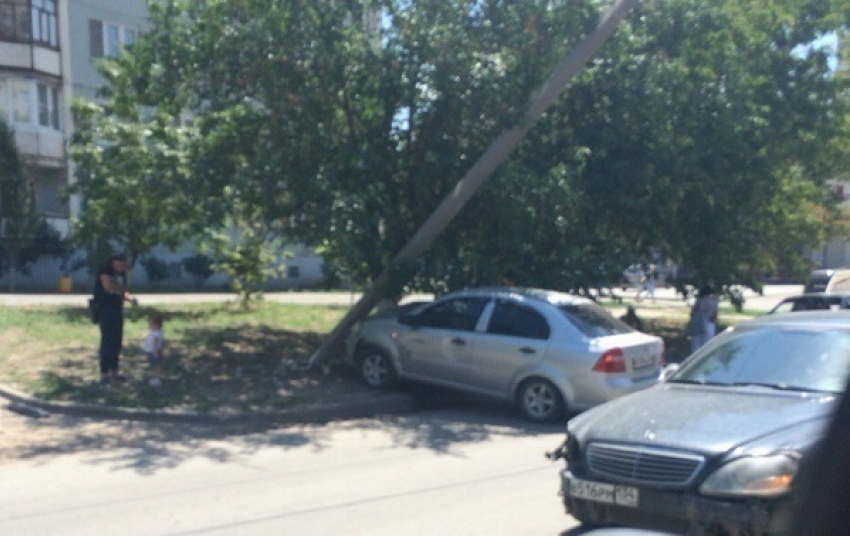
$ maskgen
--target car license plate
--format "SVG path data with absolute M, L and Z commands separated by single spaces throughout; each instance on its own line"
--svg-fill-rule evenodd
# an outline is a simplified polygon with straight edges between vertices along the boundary
M 568 494 L 572 497 L 589 500 L 596 502 L 632 507 L 637 507 L 639 498 L 639 490 L 633 487 L 595 482 L 577 479 L 570 479 Z
M 633 369 L 642 369 L 650 367 L 655 365 L 655 356 L 651 354 L 640 356 L 635 356 L 632 361 L 633 365 Z

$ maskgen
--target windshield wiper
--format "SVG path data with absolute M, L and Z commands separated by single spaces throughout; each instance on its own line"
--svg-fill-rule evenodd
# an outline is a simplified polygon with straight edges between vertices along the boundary
M 711 381 L 705 380 L 681 379 L 672 379 L 667 381 L 667 383 L 673 383 L 690 384 L 701 385 L 722 386 L 729 385 L 731 384 Z
M 820 389 L 784 384 L 777 384 L 761 382 L 735 382 L 729 385 L 738 386 L 742 386 L 746 387 L 751 386 L 762 387 L 775 390 L 786 391 L 815 392 L 834 393 L 835 391 Z

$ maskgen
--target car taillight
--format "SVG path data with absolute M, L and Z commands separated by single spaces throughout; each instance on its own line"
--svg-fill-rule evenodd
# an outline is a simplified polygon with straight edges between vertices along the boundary
M 592 368 L 593 371 L 605 373 L 618 373 L 625 372 L 626 369 L 624 360 L 622 350 L 618 348 L 612 348 L 614 349 L 607 350 L 598 360 Z

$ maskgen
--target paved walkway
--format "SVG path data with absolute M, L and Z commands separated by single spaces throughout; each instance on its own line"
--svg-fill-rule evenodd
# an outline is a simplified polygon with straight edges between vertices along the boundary
M 275 292 L 264 294 L 265 299 L 273 302 L 286 303 L 352 306 L 362 295 L 358 292 Z M 77 293 L 67 294 L 8 294 L 0 293 L 0 305 L 13 306 L 46 305 L 85 305 L 90 295 Z M 142 304 L 202 303 L 236 301 L 236 295 L 231 293 L 144 293 L 136 295 Z M 801 293 L 803 289 L 803 285 L 770 285 L 765 287 L 763 296 L 748 290 L 745 295 L 747 299 L 746 308 L 758 311 L 768 311 L 784 297 Z M 685 304 L 673 289 L 657 289 L 656 294 L 658 302 L 685 307 Z M 428 300 L 434 296 L 428 294 L 407 295 L 402 302 Z M 627 301 L 633 301 L 636 294 L 634 290 L 619 292 Z
M 329 305 L 351 306 L 363 295 L 358 292 L 276 292 L 274 293 L 264 293 L 264 298 L 269 301 L 283 303 Z M 8 294 L 0 293 L 0 305 L 13 306 L 46 305 L 85 305 L 90 295 L 81 293 L 59 294 Z M 206 303 L 235 302 L 238 298 L 234 293 L 142 293 L 136 295 L 142 304 Z M 423 300 L 429 300 L 434 296 L 427 294 L 413 294 L 405 297 L 404 301 Z

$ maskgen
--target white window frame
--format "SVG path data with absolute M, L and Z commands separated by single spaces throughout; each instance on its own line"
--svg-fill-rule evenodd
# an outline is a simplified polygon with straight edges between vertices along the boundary
M 54 48 L 58 48 L 57 0 L 30 0 L 31 33 L 33 42 L 48 45 Z
M 0 81 L 0 118 L 13 127 L 22 127 L 29 129 L 47 130 L 61 133 L 63 103 L 59 86 L 45 81 L 29 78 L 2 77 Z M 12 98 L 12 85 L 25 85 L 27 89 L 26 103 L 27 101 L 26 113 L 27 117 L 23 119 L 16 115 L 16 103 Z M 42 123 L 42 104 L 46 106 L 47 124 Z M 42 90 L 47 100 L 42 103 Z
M 92 54 L 93 60 L 100 57 L 113 58 L 118 57 L 122 49 L 134 43 L 139 31 L 135 28 L 124 24 L 116 23 L 104 20 L 91 19 L 90 24 L 95 23 L 100 25 L 100 29 L 99 36 L 101 40 L 99 48 L 101 55 Z M 114 32 L 115 41 L 109 38 L 110 32 Z M 94 39 L 91 35 L 89 39 Z M 93 50 L 97 47 L 92 47 Z
M 55 86 L 41 82 L 36 82 L 38 121 L 39 126 L 54 130 L 61 131 L 59 89 Z M 43 121 L 42 111 L 46 112 L 46 121 Z M 42 94 L 46 100 L 42 101 Z

